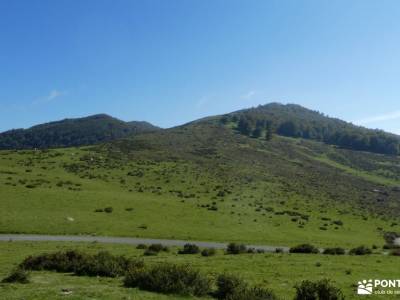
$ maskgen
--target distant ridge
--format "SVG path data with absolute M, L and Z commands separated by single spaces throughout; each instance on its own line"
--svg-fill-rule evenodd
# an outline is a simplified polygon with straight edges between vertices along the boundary
M 34 126 L 28 129 L 15 129 L 0 133 L 0 149 L 16 149 L 53 148 L 79 146 L 90 145 L 114 140 L 145 132 L 158 130 L 159 128 L 147 122 L 139 121 L 125 122 L 105 114 L 98 114 L 82 118 L 66 119 Z
M 308 139 L 318 141 L 348 149 L 354 150 L 371 152 L 383 154 L 400 155 L 400 136 L 380 130 L 367 129 L 339 119 L 329 117 L 319 112 L 311 110 L 295 104 L 289 104 L 271 103 L 253 108 L 241 110 L 212 118 L 207 118 L 198 121 L 209 122 L 219 122 L 232 128 L 245 135 L 256 138 L 274 134 L 290 137 Z
M 189 125 L 207 123 L 227 127 L 248 137 L 270 139 L 274 135 L 307 139 L 352 150 L 394 155 L 400 155 L 400 136 L 380 130 L 369 129 L 335 118 L 328 117 L 322 113 L 308 109 L 296 104 L 271 103 L 251 108 L 239 110 L 228 114 L 206 117 L 177 127 L 185 127 Z M 16 129 L 0 133 L 0 149 L 15 149 L 52 148 L 91 145 L 133 136 L 142 133 L 160 130 L 161 129 L 147 122 L 140 121 L 125 122 L 105 114 L 100 114 L 81 118 L 69 119 L 37 125 L 27 129 Z

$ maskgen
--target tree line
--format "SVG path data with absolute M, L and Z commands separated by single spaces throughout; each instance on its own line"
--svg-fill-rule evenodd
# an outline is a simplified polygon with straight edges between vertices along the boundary
M 374 130 L 361 127 L 345 122 L 341 120 L 327 117 L 321 113 L 309 110 L 297 105 L 271 104 L 222 116 L 221 120 L 222 124 L 233 123 L 237 131 L 244 135 L 256 138 L 262 137 L 269 141 L 274 134 L 290 137 L 314 140 L 352 150 L 365 151 L 383 154 L 396 155 L 400 155 L 400 137 L 380 130 Z

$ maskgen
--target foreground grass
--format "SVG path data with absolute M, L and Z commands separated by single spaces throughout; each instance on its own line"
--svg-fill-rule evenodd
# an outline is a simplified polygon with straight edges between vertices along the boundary
M 157 256 L 147 257 L 143 256 L 143 250 L 138 250 L 131 246 L 122 245 L 46 242 L 37 243 L 19 242 L 1 242 L 0 247 L 0 278 L 4 277 L 27 256 L 66 249 L 77 249 L 93 253 L 102 250 L 107 250 L 114 254 L 122 254 L 128 257 L 141 257 L 147 265 L 160 262 L 189 263 L 214 277 L 225 272 L 239 275 L 252 284 L 259 284 L 272 289 L 283 299 L 292 299 L 294 294 L 293 286 L 305 279 L 314 280 L 329 278 L 343 291 L 347 299 L 357 299 L 355 292 L 355 285 L 359 280 L 369 278 L 380 278 L 397 279 L 399 258 L 385 255 L 374 255 L 358 257 L 345 255 L 341 256 L 286 254 L 259 254 L 225 255 L 220 251 L 214 257 L 202 257 L 198 255 L 178 255 L 176 248 L 171 249 L 169 253 L 162 253 Z M 31 283 L 25 285 L 13 284 L 0 284 L 1 299 L 59 299 L 67 297 L 62 293 L 63 289 L 72 291 L 68 299 L 190 299 L 184 297 L 168 296 L 145 292 L 134 289 L 127 289 L 123 287 L 120 279 L 79 277 L 68 274 L 59 274 L 47 272 L 33 272 Z M 388 299 L 383 296 L 372 296 L 368 299 Z

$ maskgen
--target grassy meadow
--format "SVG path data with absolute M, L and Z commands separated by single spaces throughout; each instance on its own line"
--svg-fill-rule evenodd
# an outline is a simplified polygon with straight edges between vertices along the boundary
M 177 255 L 177 248 L 171 248 L 169 252 L 163 252 L 156 256 L 143 256 L 143 250 L 139 250 L 132 246 L 99 244 L 44 242 L 37 243 L 23 242 L 1 242 L 0 247 L 0 278 L 4 277 L 27 256 L 31 255 L 70 249 L 77 249 L 92 253 L 102 250 L 106 250 L 116 254 L 143 259 L 147 265 L 163 262 L 172 262 L 182 264 L 189 263 L 213 278 L 222 273 L 237 274 L 250 283 L 269 287 L 282 299 L 293 299 L 295 291 L 294 285 L 305 279 L 314 280 L 325 278 L 330 278 L 336 286 L 341 288 L 347 299 L 357 299 L 355 292 L 355 285 L 359 280 L 367 278 L 398 278 L 398 257 L 376 254 L 365 256 L 342 256 L 295 254 L 277 254 L 273 253 L 255 254 L 225 255 L 221 249 L 213 257 L 203 257 L 198 254 L 194 255 Z M 0 284 L 0 293 L 3 299 L 63 299 L 67 297 L 61 293 L 65 289 L 72 292 L 67 299 L 189 299 L 188 297 L 170 296 L 142 291 L 123 287 L 120 278 L 106 278 L 80 277 L 69 274 L 42 272 L 32 272 L 31 284 Z M 385 296 L 379 296 L 373 295 L 368 299 L 386 299 Z

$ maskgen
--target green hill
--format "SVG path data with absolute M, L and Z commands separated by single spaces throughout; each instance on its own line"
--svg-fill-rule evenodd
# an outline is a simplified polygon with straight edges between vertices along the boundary
M 398 218 L 400 207 L 400 157 L 346 149 L 309 139 L 287 137 L 274 134 L 268 141 L 263 135 L 257 138 L 240 134 L 232 122 L 219 122 L 220 116 L 169 129 L 148 132 L 90 147 L 48 150 L 0 151 L 0 182 L 1 186 L 0 227 L 3 232 L 115 235 L 224 241 L 238 241 L 257 244 L 286 245 L 308 242 L 323 246 L 338 245 L 348 247 L 363 244 L 384 244 L 384 232 L 399 231 Z M 104 213 L 105 207 L 113 207 L 113 213 Z
M 82 118 L 70 119 L 38 125 L 25 130 L 21 129 L 11 130 L 0 134 L 0 149 L 17 149 L 52 148 L 90 145 L 113 140 L 144 132 L 157 130 L 158 128 L 146 122 L 125 122 L 104 114 L 100 114 Z
M 121 138 L 94 145 L 52 149 L 0 150 L 0 233 L 123 236 L 201 241 L 235 242 L 253 245 L 292 246 L 307 243 L 320 247 L 342 247 L 347 250 L 364 244 L 375 252 L 367 256 L 278 253 L 227 255 L 220 249 L 213 258 L 196 255 L 179 255 L 176 246 L 155 256 L 146 256 L 143 249 L 135 249 L 130 245 L 117 245 L 97 243 L 45 242 L 0 242 L 1 278 L 7 276 L 13 267 L 29 255 L 74 248 L 90 252 L 105 250 L 143 260 L 148 265 L 169 262 L 194 265 L 211 276 L 227 272 L 242 276 L 250 283 L 270 287 L 282 299 L 293 299 L 295 291 L 293 287 L 304 279 L 315 280 L 330 278 L 344 293 L 347 299 L 357 299 L 354 286 L 361 278 L 393 278 L 397 272 L 396 256 L 382 255 L 385 246 L 400 232 L 400 157 L 336 145 L 323 140 L 304 136 L 287 136 L 278 128 L 288 120 L 295 122 L 302 128 L 310 122 L 316 129 L 332 122 L 340 132 L 352 131 L 371 137 L 376 133 L 299 107 L 273 104 L 267 106 L 204 119 L 170 129 L 138 131 Z M 13 285 L 1 284 L 2 293 L 9 299 L 32 297 L 36 299 L 52 299 L 67 287 L 79 298 L 119 299 L 133 297 L 144 299 L 176 299 L 175 295 L 170 296 L 122 287 L 120 278 L 81 277 L 37 271 L 32 273 L 32 282 L 17 288 Z M 264 127 L 254 134 L 255 126 L 249 134 L 242 131 L 243 122 L 257 125 L 263 122 Z M 64 121 L 64 132 L 70 132 L 77 127 L 76 122 Z M 38 128 L 45 133 L 49 133 L 44 124 Z M 181 299 L 195 299 L 189 296 Z
M 377 130 L 366 129 L 338 119 L 328 117 L 321 113 L 307 109 L 298 105 L 291 104 L 285 105 L 277 103 L 269 104 L 239 111 L 219 117 L 209 119 L 224 124 L 228 124 L 236 129 L 241 133 L 248 136 L 257 137 L 263 136 L 268 138 L 274 133 L 284 136 L 314 140 L 349 149 L 385 154 L 396 155 L 400 154 L 400 136 Z

